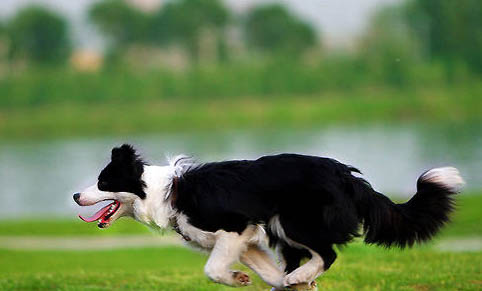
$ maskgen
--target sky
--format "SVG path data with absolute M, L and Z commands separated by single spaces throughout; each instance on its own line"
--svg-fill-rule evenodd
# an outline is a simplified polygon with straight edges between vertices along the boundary
M 294 13 L 313 25 L 323 37 L 323 41 L 329 47 L 333 48 L 349 46 L 356 37 L 366 28 L 370 16 L 378 9 L 388 4 L 399 2 L 402 0 L 224 0 L 225 3 L 235 11 L 240 13 L 247 10 L 254 5 L 268 3 L 282 3 L 291 9 Z M 15 14 L 18 9 L 32 3 L 44 5 L 62 13 L 67 16 L 72 32 L 74 44 L 78 47 L 93 50 L 103 50 L 104 42 L 93 26 L 88 23 L 86 15 L 88 7 L 99 0 L 0 0 L 0 17 L 5 19 Z M 141 0 L 145 1 L 162 1 L 160 0 Z

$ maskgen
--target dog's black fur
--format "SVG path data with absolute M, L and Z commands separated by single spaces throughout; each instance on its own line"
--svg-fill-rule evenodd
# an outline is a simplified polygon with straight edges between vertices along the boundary
M 98 179 L 98 187 L 100 191 L 119 192 L 128 192 L 136 195 L 143 199 L 146 197 L 144 190 L 145 185 L 141 178 L 143 173 L 143 169 L 146 164 L 140 157 L 132 146 L 127 144 L 125 144 L 120 147 L 112 148 L 111 161 L 100 173 Z
M 189 167 L 176 181 L 176 199 L 172 201 L 175 210 L 186 215 L 192 225 L 203 230 L 213 232 L 221 229 L 241 233 L 250 224 L 269 224 L 271 218 L 277 215 L 287 238 L 308 247 L 322 256 L 325 270 L 335 261 L 336 255 L 332 245 L 347 243 L 359 234 L 361 224 L 365 235 L 365 242 L 389 247 L 394 245 L 402 248 L 430 239 L 448 219 L 449 214 L 453 208 L 453 200 L 450 196 L 457 191 L 419 177 L 417 185 L 418 191 L 407 203 L 396 204 L 383 195 L 375 191 L 365 179 L 352 175 L 361 171 L 332 159 L 292 154 L 282 154 L 251 160 L 216 162 Z M 143 162 L 132 147 L 125 145 L 112 151 L 112 162 L 102 172 L 99 177 L 99 190 L 132 192 L 144 199 L 145 195 L 141 179 Z M 266 227 L 272 245 L 278 245 L 286 262 L 286 272 L 289 273 L 298 267 L 301 259 L 310 255 L 306 249 L 297 249 Z
M 395 204 L 386 197 L 374 190 L 366 180 L 352 175 L 361 171 L 332 159 L 292 154 L 282 154 L 273 156 L 266 156 L 253 161 L 229 161 L 205 164 L 188 169 L 178 180 L 175 208 L 189 217 L 189 223 L 201 229 L 213 232 L 220 229 L 231 231 L 242 232 L 248 224 L 267 224 L 273 216 L 278 215 L 287 237 L 314 250 L 322 256 L 327 270 L 337 257 L 332 245 L 346 243 L 359 234 L 359 227 L 362 223 L 365 234 L 365 242 L 389 247 L 395 245 L 403 248 L 430 239 L 444 223 L 448 221 L 448 215 L 453 208 L 452 191 L 434 183 L 428 183 L 419 178 L 417 194 L 405 204 Z M 286 269 L 288 273 L 298 267 L 301 259 L 310 254 L 306 251 L 291 247 L 267 229 L 272 244 L 278 243 L 287 263 Z

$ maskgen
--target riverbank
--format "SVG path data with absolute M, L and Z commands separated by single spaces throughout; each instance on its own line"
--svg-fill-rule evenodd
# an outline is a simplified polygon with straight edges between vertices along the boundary
M 412 90 L 397 90 L 386 88 L 376 88 L 345 91 L 334 91 L 311 95 L 282 96 L 266 98 L 251 97 L 227 99 L 220 98 L 199 100 L 194 98 L 166 100 L 110 101 L 91 103 L 76 103 L 62 102 L 30 107 L 0 107 L 0 138 L 48 138 L 111 135 L 134 135 L 150 133 L 189 131 L 208 131 L 258 128 L 300 128 L 319 127 L 335 124 L 394 123 L 424 123 L 461 124 L 482 122 L 482 86 L 474 86 L 469 89 L 464 87 L 441 88 L 437 89 L 431 88 Z

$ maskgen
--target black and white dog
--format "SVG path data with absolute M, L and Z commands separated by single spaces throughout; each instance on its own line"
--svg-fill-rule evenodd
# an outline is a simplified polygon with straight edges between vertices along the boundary
M 382 194 L 375 191 L 367 181 L 352 174 L 361 172 L 355 168 L 327 158 L 289 154 L 262 157 L 256 160 L 245 160 L 195 164 L 185 157 L 178 157 L 172 160 L 168 166 L 155 166 L 146 164 L 129 144 L 112 149 L 111 161 L 100 173 L 97 183 L 83 191 L 74 195 L 74 200 L 81 206 L 93 205 L 101 201 L 110 200 L 114 201 L 89 218 L 80 217 L 87 222 L 98 221 L 99 228 L 106 228 L 121 216 L 129 216 L 151 227 L 175 229 L 189 245 L 209 251 L 210 256 L 204 269 L 207 276 L 213 281 L 232 286 L 242 286 L 250 284 L 250 278 L 242 272 L 230 270 L 230 266 L 239 260 L 254 271 L 267 283 L 277 289 L 300 287 L 315 288 L 314 280 L 331 266 L 337 257 L 332 246 L 347 243 L 357 235 L 362 224 L 366 243 L 390 246 L 404 247 L 428 240 L 449 220 L 448 216 L 453 208 L 452 194 L 459 192 L 464 183 L 457 169 L 449 167 L 433 169 L 422 174 L 417 183 L 417 193 L 406 203 L 396 204 Z M 268 246 L 276 249 L 279 257 L 277 263 Z M 305 258 L 309 260 L 300 267 L 300 261 Z

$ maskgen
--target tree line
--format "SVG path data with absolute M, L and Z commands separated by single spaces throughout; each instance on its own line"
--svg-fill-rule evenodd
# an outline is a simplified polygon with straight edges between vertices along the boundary
M 227 29 L 234 21 L 230 11 L 218 0 L 186 0 L 170 1 L 152 13 L 146 13 L 121 0 L 107 0 L 95 4 L 89 9 L 88 18 L 100 31 L 107 41 L 109 54 L 120 54 L 133 44 L 161 47 L 176 45 L 185 50 L 194 64 L 199 60 L 200 41 L 204 33 L 210 33 L 216 40 L 217 57 L 222 61 L 228 54 L 226 45 Z M 14 17 L 3 25 L 1 30 L 9 39 L 9 55 L 11 59 L 22 56 L 38 63 L 56 63 L 65 61 L 72 48 L 67 21 L 60 15 L 39 6 L 32 6 L 23 9 Z M 289 53 L 298 55 L 317 42 L 316 32 L 311 26 L 295 16 L 281 5 L 272 4 L 253 8 L 243 17 L 242 26 L 244 38 L 250 48 L 270 53 Z
M 322 40 L 314 28 L 279 4 L 268 4 L 254 7 L 238 18 L 219 0 L 176 0 L 170 1 L 151 13 L 144 12 L 121 0 L 104 0 L 93 5 L 88 12 L 89 19 L 99 30 L 108 42 L 107 52 L 112 55 L 121 55 L 133 44 L 160 48 L 174 45 L 183 49 L 193 64 L 199 61 L 203 35 L 208 34 L 214 39 L 217 59 L 221 61 L 229 61 L 230 51 L 227 40 L 231 28 L 236 27 L 241 33 L 241 40 L 248 49 L 268 56 L 277 55 L 288 56 L 295 60 L 313 47 L 321 47 Z M 374 70 L 392 71 L 403 70 L 395 62 L 408 59 L 412 60 L 439 61 L 449 70 L 458 64 L 462 64 L 474 72 L 482 74 L 482 0 L 409 0 L 380 10 L 372 19 L 370 26 L 357 45 L 357 55 L 362 56 L 371 64 Z M 57 64 L 65 62 L 71 53 L 73 47 L 67 20 L 61 15 L 40 6 L 30 6 L 19 11 L 15 16 L 0 23 L 0 38 L 6 40 L 8 60 L 26 59 L 39 64 Z

